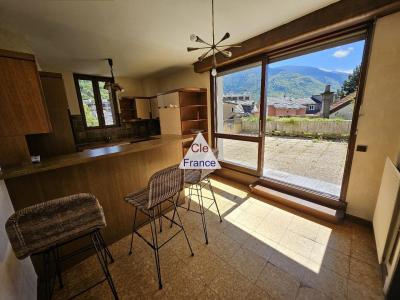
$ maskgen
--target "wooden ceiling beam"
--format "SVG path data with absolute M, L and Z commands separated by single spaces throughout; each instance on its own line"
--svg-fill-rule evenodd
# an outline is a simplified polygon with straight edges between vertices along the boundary
M 219 67 L 237 61 L 288 46 L 324 35 L 380 17 L 393 13 L 400 10 L 400 0 L 341 0 L 290 22 L 242 42 L 240 48 L 233 48 L 227 49 L 233 53 L 232 58 L 227 58 L 220 54 L 216 55 Z M 212 57 L 208 57 L 201 62 L 194 63 L 194 68 L 195 72 L 201 73 L 211 69 L 212 61 Z

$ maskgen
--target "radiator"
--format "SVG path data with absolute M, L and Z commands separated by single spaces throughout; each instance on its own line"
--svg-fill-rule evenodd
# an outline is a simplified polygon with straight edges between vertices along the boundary
M 400 216 L 399 212 L 400 206 L 400 172 L 388 157 L 386 160 L 379 191 L 373 219 L 373 225 L 377 251 L 379 263 L 383 266 L 384 270 L 386 270 L 384 291 L 388 288 L 394 271 L 398 265 L 400 245 L 399 240 L 399 236 Z

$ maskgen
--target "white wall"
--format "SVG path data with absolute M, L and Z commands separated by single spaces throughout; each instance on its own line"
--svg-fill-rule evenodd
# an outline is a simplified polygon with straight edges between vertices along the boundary
M 11 248 L 8 238 L 6 234 L 4 225 L 9 216 L 14 212 L 7 189 L 3 180 L 0 183 L 0 298 L 9 300 L 18 299 L 26 300 L 36 299 L 37 295 L 36 288 L 37 277 L 30 259 L 17 260 Z M 33 53 L 31 49 L 23 36 L 14 32 L 0 28 L 0 49 L 29 53 Z
M 352 167 L 347 195 L 348 213 L 368 220 L 372 219 L 386 157 L 390 158 L 395 163 L 399 164 L 400 144 L 400 36 L 398 28 L 400 28 L 400 13 L 397 13 L 378 19 L 375 30 L 367 77 L 363 104 L 361 108 L 358 129 L 357 144 L 363 144 L 368 145 L 368 152 L 355 152 Z
M 16 299 L 20 300 L 27 299 L 27 300 L 36 299 L 37 293 L 37 277 L 30 259 L 18 260 L 15 256 L 8 239 L 5 229 L 5 224 L 9 216 L 14 212 L 5 183 L 2 179 L 0 182 L 0 298 L 9 300 Z

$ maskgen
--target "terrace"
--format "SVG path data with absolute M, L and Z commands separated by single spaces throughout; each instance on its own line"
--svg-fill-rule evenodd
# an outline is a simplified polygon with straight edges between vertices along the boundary
M 309 139 L 294 137 L 267 136 L 265 139 L 264 160 L 264 176 L 291 184 L 305 187 L 308 189 L 328 194 L 337 197 L 339 196 L 347 150 L 347 142 L 317 139 Z M 257 144 L 226 139 L 224 140 L 220 158 L 229 162 L 254 168 L 257 166 Z

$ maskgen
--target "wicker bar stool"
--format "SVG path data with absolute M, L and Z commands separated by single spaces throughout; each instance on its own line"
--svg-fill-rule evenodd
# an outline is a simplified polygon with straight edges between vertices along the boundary
M 221 223 L 222 220 L 219 209 L 212 186 L 210 180 L 209 175 L 216 170 L 210 169 L 184 169 L 184 183 L 189 186 L 189 190 L 187 211 L 190 211 L 201 215 L 202 224 L 204 233 L 205 239 L 206 244 L 208 244 L 208 239 L 207 226 L 206 221 L 205 212 L 209 210 L 211 206 L 215 204 L 218 215 Z M 192 196 L 196 196 L 198 201 L 199 206 L 199 210 L 195 210 L 191 209 Z M 212 198 L 207 197 L 203 196 L 202 189 L 207 188 L 211 191 Z M 203 198 L 207 199 L 212 200 L 212 203 L 205 209 Z M 216 158 L 218 155 L 218 150 L 214 149 L 212 150 Z M 174 224 L 171 222 L 170 227 Z M 174 214 L 172 218 L 173 220 L 175 215 Z
M 129 254 L 132 255 L 133 237 L 135 233 L 141 238 L 153 249 L 155 259 L 157 274 L 159 285 L 159 289 L 162 289 L 161 269 L 160 265 L 159 250 L 162 247 L 179 233 L 183 232 L 192 257 L 194 255 L 188 238 L 177 209 L 177 203 L 179 199 L 179 195 L 183 188 L 183 172 L 176 165 L 157 172 L 152 175 L 146 188 L 138 192 L 126 196 L 124 200 L 135 207 Z M 156 219 L 159 219 L 159 230 L 162 231 L 162 218 L 166 218 L 181 229 L 159 246 L 158 240 Z M 149 241 L 136 230 L 136 220 L 138 209 L 147 216 L 151 226 L 152 242 Z M 164 214 L 160 205 L 167 201 L 171 202 L 174 210 L 174 215 L 177 215 L 179 224 Z
M 45 299 L 51 299 L 53 293 L 55 278 L 58 278 L 59 284 L 62 289 L 63 283 L 61 275 L 61 263 L 65 260 L 90 249 L 94 249 L 103 272 L 105 276 L 103 280 L 80 292 L 76 296 L 88 290 L 103 281 L 107 281 L 115 300 L 118 296 L 111 275 L 108 268 L 108 264 L 114 261 L 102 237 L 100 230 L 106 226 L 106 223 L 103 211 L 96 197 L 90 194 L 82 193 L 52 200 L 28 207 L 15 212 L 7 221 L 5 227 L 12 247 L 18 259 L 22 259 L 31 256 L 41 256 L 43 269 L 40 273 L 39 280 L 43 289 Z M 66 244 L 90 235 L 91 244 L 60 258 L 59 248 Z

